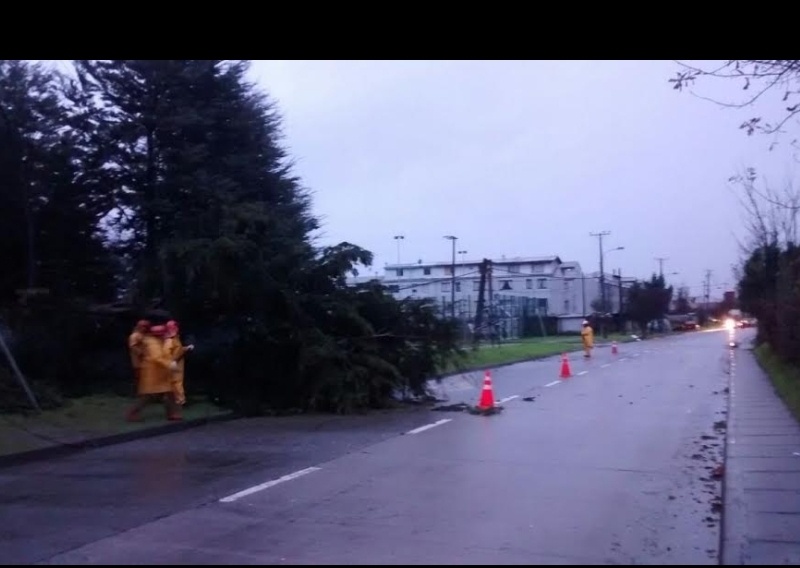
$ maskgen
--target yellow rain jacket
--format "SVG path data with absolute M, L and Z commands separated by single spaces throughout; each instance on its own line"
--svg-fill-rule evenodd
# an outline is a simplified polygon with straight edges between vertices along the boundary
M 164 348 L 170 360 L 177 362 L 177 368 L 172 370 L 170 379 L 172 390 L 176 403 L 182 405 L 186 403 L 184 383 L 185 361 L 184 357 L 188 350 L 182 343 L 178 335 L 165 338 Z
M 581 335 L 582 341 L 584 348 L 589 349 L 593 348 L 594 342 L 594 335 L 593 330 L 591 326 L 587 325 L 582 328 Z
M 138 385 L 138 395 L 162 394 L 172 392 L 170 377 L 171 370 L 170 368 L 172 361 L 164 347 L 164 339 L 147 334 L 142 338 L 143 356 Z
M 133 331 L 128 338 L 128 347 L 130 355 L 132 368 L 138 373 L 138 372 L 142 365 L 143 354 L 143 347 L 142 343 L 144 336 L 144 334 L 138 331 Z

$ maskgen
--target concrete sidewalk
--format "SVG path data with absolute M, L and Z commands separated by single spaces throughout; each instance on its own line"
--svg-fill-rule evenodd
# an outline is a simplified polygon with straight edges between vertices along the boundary
M 789 565 L 800 565 L 800 427 L 773 389 L 771 382 L 756 360 L 749 344 L 730 351 L 730 389 L 726 459 L 722 564 Z

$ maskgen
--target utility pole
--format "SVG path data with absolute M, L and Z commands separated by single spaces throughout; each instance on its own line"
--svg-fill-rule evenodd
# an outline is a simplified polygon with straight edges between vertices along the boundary
M 495 331 L 495 324 L 493 304 L 493 268 L 492 261 L 489 259 L 487 269 L 488 295 L 488 324 L 490 328 L 490 333 L 493 344 L 496 338 Z
M 452 246 L 451 275 L 451 318 L 455 321 L 455 290 L 456 280 L 455 276 L 456 260 L 456 247 L 457 237 L 450 235 L 448 235 L 443 238 L 451 240 Z
M 604 268 L 603 237 L 611 234 L 610 231 L 601 231 L 594 233 L 590 233 L 590 236 L 597 237 L 599 246 L 600 273 L 599 284 L 600 282 L 602 308 L 604 313 L 601 322 L 603 337 L 607 337 L 605 326 L 605 314 L 607 311 L 605 283 Z
M 401 255 L 400 253 L 401 241 L 405 239 L 403 235 L 395 235 L 394 238 L 396 242 L 397 246 L 397 260 L 398 266 L 401 262 Z
M 659 274 L 662 278 L 664 274 L 663 271 L 663 266 L 664 262 L 669 259 L 666 257 L 656 257 L 655 259 L 659 264 Z
M 707 316 L 708 314 L 710 300 L 712 270 L 708 269 L 705 275 L 704 289 L 705 309 Z
M 600 275 L 599 279 L 601 291 L 601 300 L 604 312 L 606 309 L 606 299 L 605 288 L 604 265 L 603 242 L 603 237 L 611 234 L 610 231 L 603 231 L 595 233 L 590 233 L 590 236 L 598 237 L 600 269 Z
M 483 315 L 485 303 L 485 291 L 489 260 L 484 258 L 479 267 L 480 275 L 479 291 L 477 303 L 477 310 L 475 318 L 475 327 L 473 339 L 475 344 L 477 342 L 478 335 L 481 331 L 483 320 Z

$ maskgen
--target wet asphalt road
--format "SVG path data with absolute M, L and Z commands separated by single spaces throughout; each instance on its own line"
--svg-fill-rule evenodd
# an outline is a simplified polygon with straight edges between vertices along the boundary
M 720 539 L 720 481 L 712 475 L 724 449 L 728 354 L 724 333 L 695 333 L 680 337 L 621 345 L 619 356 L 600 348 L 591 362 L 572 356 L 572 379 L 558 380 L 559 360 L 555 358 L 498 369 L 493 374 L 496 398 L 505 400 L 502 414 L 487 417 L 458 413 L 421 411 L 347 418 L 262 419 L 215 424 L 177 434 L 94 450 L 58 460 L 0 470 L 0 561 L 4 563 L 113 564 L 185 563 L 190 564 L 532 564 L 717 564 Z M 448 380 L 443 386 L 451 401 L 476 403 L 482 373 Z

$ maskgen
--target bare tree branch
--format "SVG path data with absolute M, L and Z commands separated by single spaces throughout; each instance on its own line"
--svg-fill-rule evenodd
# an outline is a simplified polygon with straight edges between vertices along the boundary
M 743 255 L 748 256 L 754 249 L 774 244 L 785 246 L 798 242 L 798 221 L 800 214 L 800 189 L 794 186 L 791 180 L 787 180 L 781 190 L 776 190 L 767 180 L 763 180 L 763 189 L 758 187 L 756 171 L 752 168 L 746 168 L 744 173 L 733 177 L 729 181 L 742 189 L 737 195 L 745 216 L 745 225 L 750 242 L 742 248 Z
M 783 103 L 800 94 L 800 60 L 728 60 L 716 68 L 708 70 L 697 67 L 675 60 L 683 69 L 668 81 L 674 84 L 673 88 L 680 91 L 688 90 L 689 94 L 697 98 L 708 101 L 726 108 L 742 109 L 754 105 L 767 93 L 781 87 L 785 89 L 782 99 Z M 749 90 L 751 86 L 758 85 L 756 93 L 742 102 L 726 102 L 699 94 L 691 89 L 700 77 L 723 79 L 738 79 L 744 82 L 742 90 Z M 785 134 L 784 127 L 788 122 L 800 114 L 800 104 L 788 104 L 784 109 L 786 115 L 776 122 L 766 122 L 760 117 L 751 118 L 741 124 L 739 128 L 751 135 L 757 131 L 769 135 Z M 790 144 L 797 148 L 797 139 Z M 777 141 L 772 142 L 770 150 L 776 145 Z

